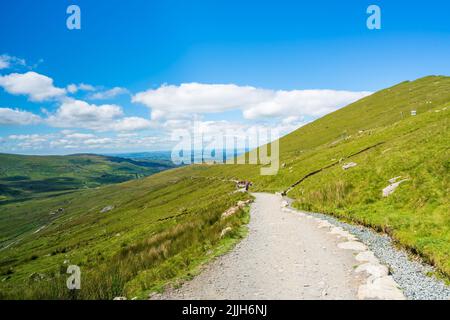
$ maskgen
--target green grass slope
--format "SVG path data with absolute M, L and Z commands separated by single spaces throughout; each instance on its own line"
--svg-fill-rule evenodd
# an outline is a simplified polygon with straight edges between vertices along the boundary
M 29 156 L 6 154 L 0 154 L 0 205 L 9 202 L 75 190 L 75 189 L 96 187 L 101 185 L 122 182 L 146 176 L 173 167 L 168 163 L 147 160 L 139 161 L 115 157 L 85 154 L 65 156 Z
M 182 168 L 162 172 L 148 178 L 103 187 L 93 190 L 78 191 L 70 194 L 3 206 L 0 211 L 2 217 L 0 234 L 9 238 L 2 245 L 0 253 L 0 298 L 32 298 L 47 299 L 72 298 L 65 285 L 67 265 L 77 264 L 82 270 L 82 289 L 76 298 L 85 299 L 109 299 L 124 295 L 133 296 L 157 289 L 171 279 L 189 275 L 190 270 L 206 257 L 214 254 L 240 235 L 240 226 L 245 220 L 245 212 L 221 220 L 222 213 L 240 200 L 248 199 L 248 194 L 236 193 L 234 183 L 202 178 L 192 178 L 191 168 Z M 233 229 L 224 239 L 221 233 L 227 226 Z M 56 208 L 63 208 L 63 213 L 49 214 Z M 16 221 L 15 225 L 4 227 L 10 220 Z M 16 234 L 11 234 L 10 229 L 16 230 Z

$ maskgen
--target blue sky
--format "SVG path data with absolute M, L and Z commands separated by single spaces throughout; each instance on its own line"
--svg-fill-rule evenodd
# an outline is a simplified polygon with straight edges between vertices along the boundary
M 46 153 L 144 151 L 171 148 L 170 133 L 175 129 L 185 127 L 194 118 L 202 122 L 209 131 L 244 128 L 253 125 L 278 127 L 284 133 L 372 92 L 394 84 L 432 74 L 450 75 L 450 3 L 446 1 L 362 1 L 241 1 L 188 1 L 48 0 L 34 1 L 16 0 L 0 2 L 0 56 L 8 66 L 0 69 L 0 152 Z M 371 4 L 379 5 L 382 13 L 382 30 L 369 30 L 366 26 L 366 9 Z M 74 3 L 81 8 L 81 30 L 68 30 L 66 26 L 66 8 Z

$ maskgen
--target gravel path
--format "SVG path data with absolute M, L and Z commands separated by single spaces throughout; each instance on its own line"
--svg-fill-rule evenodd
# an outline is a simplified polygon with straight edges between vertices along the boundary
M 240 242 L 231 252 L 216 259 L 205 267 L 199 275 L 178 289 L 169 289 L 161 295 L 153 296 L 152 299 L 342 299 L 357 299 L 360 286 L 367 280 L 366 273 L 355 273 L 355 266 L 361 263 L 355 260 L 356 250 L 339 248 L 338 244 L 342 243 L 342 238 L 318 227 L 318 222 L 310 216 L 302 216 L 292 210 L 282 209 L 283 201 L 279 195 L 255 193 L 256 201 L 251 207 L 251 218 L 248 237 Z
M 331 216 L 318 213 L 310 213 L 294 210 L 288 205 L 292 200 L 277 195 L 260 193 L 255 195 L 256 199 L 251 208 L 251 218 L 248 237 L 240 242 L 231 252 L 206 265 L 201 274 L 178 289 L 168 289 L 165 293 L 153 296 L 152 299 L 392 299 L 450 300 L 450 288 L 442 281 L 427 275 L 435 269 L 417 259 L 412 260 L 405 251 L 397 248 L 389 237 L 375 232 L 368 228 L 345 223 Z
M 416 300 L 450 300 L 450 287 L 437 278 L 428 276 L 428 274 L 435 271 L 433 267 L 422 262 L 418 259 L 411 259 L 406 251 L 397 248 L 394 244 L 391 238 L 386 235 L 377 233 L 366 227 L 349 224 L 341 221 L 331 216 L 319 213 L 307 213 L 310 215 L 326 221 L 347 231 L 354 235 L 372 251 L 381 263 L 388 266 L 393 278 L 401 289 L 407 299 Z

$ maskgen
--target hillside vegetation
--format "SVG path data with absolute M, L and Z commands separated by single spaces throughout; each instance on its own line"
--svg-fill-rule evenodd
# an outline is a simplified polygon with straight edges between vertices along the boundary
M 288 191 L 288 195 L 295 200 L 294 206 L 307 210 L 328 213 L 387 232 L 401 244 L 418 253 L 435 265 L 445 274 L 450 275 L 450 205 L 449 201 L 450 181 L 450 132 L 449 128 L 450 100 L 450 77 L 427 77 L 411 82 L 405 82 L 374 94 L 305 126 L 282 138 L 280 142 L 282 168 L 277 175 L 265 177 L 259 175 L 258 167 L 240 166 L 208 169 L 209 174 L 228 177 L 236 176 L 254 181 L 255 190 L 275 192 Z M 382 189 L 391 184 L 387 181 L 398 176 L 407 180 L 389 197 L 382 197 Z M 342 165 L 354 161 L 358 166 L 343 171 Z M 291 189 L 289 188 L 313 172 L 318 172 L 310 176 Z M 411 110 L 417 110 L 417 116 L 410 116 Z
M 132 179 L 144 177 L 174 166 L 170 163 L 156 160 L 135 160 L 118 157 L 84 154 L 65 156 L 29 156 L 6 154 L 0 154 L 0 204 L 38 197 L 45 197 L 82 188 L 90 188 L 102 185 L 127 181 Z
M 236 193 L 234 183 L 197 178 L 191 178 L 191 168 L 182 168 L 157 174 L 148 178 L 104 187 L 93 190 L 80 191 L 62 196 L 30 201 L 2 207 L 2 218 L 0 234 L 10 239 L 4 243 L 0 262 L 2 282 L 0 292 L 0 298 L 72 298 L 66 287 L 66 269 L 69 264 L 76 264 L 82 269 L 83 287 L 77 298 L 86 299 L 109 299 L 123 295 L 138 295 L 151 289 L 156 290 L 166 281 L 179 276 L 188 276 L 187 272 L 207 256 L 212 256 L 241 235 L 240 225 L 245 221 L 245 212 L 221 220 L 222 213 L 240 200 L 248 199 L 248 194 Z M 233 228 L 226 238 L 221 238 L 221 231 L 227 227 Z M 63 213 L 49 214 L 56 208 L 64 208 Z M 3 226 L 11 220 L 17 221 L 15 225 Z M 13 235 L 11 229 L 17 231 Z
M 276 176 L 260 176 L 260 165 L 196 165 L 170 170 L 139 180 L 51 197 L 0 206 L 0 234 L 3 248 L 0 252 L 0 291 L 4 298 L 18 297 L 27 298 L 35 297 L 68 298 L 63 286 L 65 261 L 79 265 L 86 271 L 87 285 L 79 293 L 79 298 L 110 298 L 117 295 L 133 295 L 151 291 L 174 279 L 187 275 L 198 262 L 222 249 L 225 241 L 234 242 L 241 234 L 245 213 L 230 217 L 229 221 L 220 219 L 221 212 L 249 196 L 235 191 L 232 179 L 247 179 L 253 182 L 252 191 L 287 192 L 298 208 L 328 213 L 387 232 L 402 245 L 416 252 L 437 266 L 443 274 L 450 275 L 449 156 L 450 77 L 434 76 L 400 84 L 376 93 L 305 126 L 280 139 L 280 170 Z M 388 180 L 399 176 L 406 180 L 389 197 L 383 197 L 382 189 L 389 185 Z M 219 234 L 227 225 L 233 229 L 230 235 L 222 239 Z M 345 171 L 341 166 L 352 161 L 356 166 Z M 50 216 L 56 208 L 64 208 L 63 212 Z M 107 206 L 114 207 L 111 211 L 100 213 Z M 410 116 L 410 110 L 417 110 L 417 116 Z

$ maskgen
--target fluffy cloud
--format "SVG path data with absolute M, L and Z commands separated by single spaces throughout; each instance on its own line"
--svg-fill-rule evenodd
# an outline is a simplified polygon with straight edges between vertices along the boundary
M 15 73 L 4 76 L 0 76 L 0 86 L 4 88 L 9 93 L 16 95 L 27 95 L 30 100 L 39 102 L 52 99 L 63 96 L 65 95 L 66 91 L 65 89 L 58 88 L 53 85 L 53 79 L 31 71 L 23 74 Z
M 18 110 L 19 109 L 4 108 L 0 108 L 0 125 L 27 125 L 39 123 L 42 119 L 38 116 L 30 112 Z
M 152 123 L 148 120 L 143 118 L 137 117 L 126 117 L 122 119 L 121 119 L 110 124 L 110 129 L 116 131 L 134 131 L 146 129 L 150 127 Z
M 97 131 L 132 131 L 146 129 L 151 125 L 151 121 L 138 117 L 123 117 L 123 111 L 120 106 L 107 104 L 101 105 L 90 104 L 84 101 L 71 99 L 66 99 L 58 109 L 55 114 L 48 116 L 47 123 L 55 127 L 68 128 L 80 128 L 89 129 Z
M 99 100 L 103 100 L 115 98 L 117 96 L 125 94 L 128 94 L 129 92 L 127 89 L 119 87 L 114 87 L 112 89 L 95 93 L 89 96 L 90 99 Z
M 245 119 L 258 119 L 266 117 L 286 117 L 321 116 L 366 96 L 371 92 L 360 92 L 325 90 L 305 90 L 279 91 L 263 89 L 247 86 L 239 86 L 232 84 L 212 84 L 186 83 L 179 86 L 167 85 L 136 94 L 131 101 L 141 103 L 152 109 L 152 120 L 185 118 L 194 113 L 217 113 L 237 109 L 241 110 Z
M 95 87 L 91 85 L 82 83 L 80 84 L 71 84 L 66 87 L 68 88 L 66 88 L 69 93 L 75 93 L 79 91 L 95 91 Z
M 12 141 L 13 143 L 14 148 L 18 148 L 24 150 L 39 150 L 43 148 L 48 141 L 51 136 L 51 135 L 29 134 L 22 134 L 20 135 L 11 135 L 7 137 L 7 141 Z
M 65 137 L 69 139 L 82 140 L 86 139 L 90 139 L 95 138 L 95 136 L 94 134 L 84 133 L 78 133 L 74 132 L 76 133 L 69 133 L 65 134 Z M 62 132 L 63 134 L 65 133 L 63 132 Z
M 246 119 L 255 119 L 267 117 L 287 117 L 306 116 L 319 117 L 336 110 L 339 108 L 358 100 L 371 94 L 371 92 L 358 92 L 346 91 L 324 90 L 294 90 L 290 91 L 275 91 L 271 99 L 263 101 L 254 105 L 250 105 L 244 108 L 243 114 Z
M 143 149 L 153 149 L 162 147 L 169 142 L 162 137 L 134 134 L 119 134 L 115 135 L 107 134 L 98 135 L 75 132 L 70 132 L 64 130 L 58 133 L 48 134 L 25 134 L 11 135 L 0 139 L 1 144 L 0 149 L 8 151 L 15 150 L 27 151 L 40 150 L 71 150 L 71 152 L 89 152 L 92 150 L 126 150 L 130 148 Z
M 0 56 L 0 70 L 3 69 L 9 68 L 10 64 L 8 60 L 3 56 Z
M 122 109 L 116 105 L 101 105 L 99 106 L 79 100 L 67 99 L 69 100 L 64 101 L 55 114 L 51 115 L 46 121 L 51 125 L 56 127 L 75 128 L 73 127 L 101 130 L 110 124 L 110 122 L 123 115 Z
M 107 144 L 112 142 L 112 139 L 110 138 L 97 138 L 95 139 L 89 139 L 85 141 L 84 140 L 84 144 L 91 145 L 100 145 Z
M 152 119 L 157 120 L 168 117 L 177 118 L 182 117 L 188 113 L 204 113 L 221 112 L 233 109 L 241 108 L 248 105 L 253 105 L 264 99 L 270 99 L 271 92 L 266 90 L 260 90 L 253 87 L 240 87 L 233 84 L 210 84 L 186 83 L 179 86 L 169 85 L 165 85 L 157 89 L 138 93 L 132 99 L 133 102 L 141 103 L 152 108 Z

